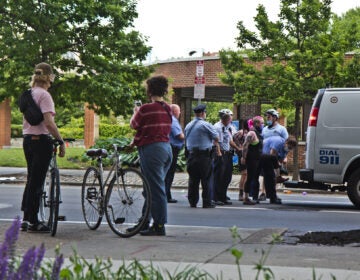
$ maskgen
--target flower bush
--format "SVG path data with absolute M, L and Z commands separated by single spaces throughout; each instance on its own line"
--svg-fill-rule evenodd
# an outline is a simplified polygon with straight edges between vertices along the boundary
M 0 279 L 12 280 L 43 279 L 59 279 L 60 271 L 63 261 L 63 256 L 57 253 L 56 257 L 53 263 L 48 262 L 44 264 L 42 263 L 45 252 L 45 248 L 44 244 L 37 248 L 35 246 L 30 248 L 23 256 L 22 258 L 16 257 L 16 242 L 18 239 L 20 227 L 20 219 L 18 216 L 12 224 L 10 228 L 6 231 L 5 238 L 0 248 Z

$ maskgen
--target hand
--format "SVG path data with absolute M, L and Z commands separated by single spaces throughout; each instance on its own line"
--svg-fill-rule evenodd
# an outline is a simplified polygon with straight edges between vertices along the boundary
M 61 144 L 63 145 L 60 145 L 59 154 L 58 153 L 59 157 L 64 157 L 65 155 L 65 144 Z
M 134 113 L 137 113 L 138 112 L 140 107 L 138 106 L 134 106 L 134 110 L 133 108 Z

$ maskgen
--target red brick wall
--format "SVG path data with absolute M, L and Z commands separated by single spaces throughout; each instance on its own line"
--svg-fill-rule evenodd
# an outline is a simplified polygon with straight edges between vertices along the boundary
M 5 146 L 10 146 L 11 138 L 11 114 L 10 99 L 5 99 L 4 101 L 0 103 L 0 149 L 4 147 Z
M 196 62 L 198 59 L 190 58 L 192 59 L 172 60 L 158 63 L 155 70 L 154 75 L 164 75 L 170 79 L 171 85 L 172 88 L 193 87 L 196 73 Z M 220 59 L 217 57 L 204 57 L 204 73 L 206 86 L 225 86 L 221 82 L 217 75 L 221 72 L 225 72 L 222 67 Z

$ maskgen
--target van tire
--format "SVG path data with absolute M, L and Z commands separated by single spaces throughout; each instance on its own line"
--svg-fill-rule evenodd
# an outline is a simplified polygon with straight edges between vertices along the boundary
M 360 209 L 360 169 L 357 169 L 357 170 L 353 172 L 349 178 L 347 186 L 347 193 L 350 200 L 354 205 L 356 208 Z

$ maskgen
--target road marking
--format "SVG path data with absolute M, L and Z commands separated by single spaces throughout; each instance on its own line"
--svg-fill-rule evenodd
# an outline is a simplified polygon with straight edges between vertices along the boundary
M 11 204 L 1 203 L 0 204 L 0 209 L 7 208 L 9 208 L 13 206 Z
M 267 211 L 269 210 L 273 211 L 273 209 L 265 208 L 252 207 L 251 205 L 249 206 L 240 207 L 228 206 L 216 206 L 215 210 L 216 209 L 223 209 L 240 210 L 260 210 Z

